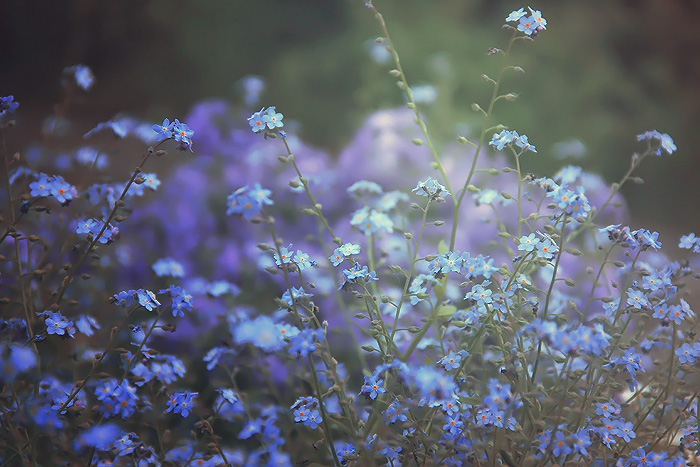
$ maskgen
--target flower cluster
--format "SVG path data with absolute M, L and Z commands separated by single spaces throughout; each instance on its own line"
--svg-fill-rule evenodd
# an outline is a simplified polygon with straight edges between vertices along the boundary
M 540 31 L 546 29 L 547 22 L 545 18 L 543 18 L 541 12 L 528 7 L 530 14 L 524 11 L 524 7 L 511 12 L 506 19 L 507 22 L 513 22 L 518 23 L 517 30 L 522 32 L 528 36 L 534 37 L 537 36 Z
M 46 175 L 33 158 L 3 158 L 8 183 L 0 233 L 0 396 L 3 401 L 0 459 L 7 465 L 266 466 L 310 465 L 357 466 L 594 465 L 681 467 L 698 447 L 697 379 L 700 350 L 689 284 L 696 279 L 700 241 L 694 232 L 681 237 L 679 246 L 691 259 L 674 261 L 657 231 L 623 225 L 629 213 L 618 192 L 631 173 L 612 185 L 576 166 L 564 166 L 549 178 L 522 171 L 520 155 L 537 150 L 526 137 L 487 117 L 480 130 L 459 139 L 474 148 L 455 154 L 449 144 L 433 144 L 397 61 L 408 108 L 371 115 L 350 145 L 336 159 L 284 133 L 283 116 L 273 107 L 262 108 L 245 122 L 243 110 L 218 101 L 199 104 L 188 118 L 208 156 L 145 172 L 144 166 L 168 139 L 191 151 L 193 130 L 177 120 L 156 125 L 120 118 L 97 125 L 86 137 L 103 130 L 140 139 L 148 149 L 126 184 L 110 180 L 106 167 L 113 150 L 81 145 L 55 164 L 56 171 L 78 168 L 81 175 Z M 539 11 L 521 8 L 508 16 L 513 42 L 536 36 L 547 24 Z M 631 171 L 646 157 L 677 151 L 670 136 L 652 130 L 636 137 L 647 148 L 632 157 Z M 67 91 L 92 86 L 90 70 L 77 65 L 65 70 Z M 255 103 L 265 83 L 244 79 L 247 103 Z M 0 100 L 0 116 L 18 109 L 11 95 Z M 503 154 L 485 154 L 489 147 L 514 152 L 515 168 Z M 381 39 L 389 58 L 398 58 L 390 40 Z M 52 214 L 50 197 L 68 207 Z M 488 109 L 501 102 L 496 91 Z
M 500 132 L 494 134 L 489 144 L 500 151 L 504 149 L 504 147 L 514 145 L 519 148 L 522 152 L 526 151 L 537 152 L 535 146 L 529 143 L 528 137 L 525 135 L 519 135 L 517 131 L 503 130 Z
M 29 186 L 31 190 L 30 195 L 34 197 L 53 197 L 62 205 L 66 206 L 78 195 L 76 187 L 66 182 L 61 176 L 57 175 L 49 176 L 39 172 L 37 181 L 32 182 Z
M 168 139 L 173 139 L 180 143 L 176 149 L 183 151 L 189 150 L 192 153 L 192 138 L 194 131 L 189 128 L 187 124 L 176 119 L 172 123 L 166 117 L 160 125 L 156 124 L 152 125 L 152 129 L 157 135 L 157 141 L 162 141 Z
M 244 218 L 249 220 L 256 216 L 265 205 L 272 205 L 275 203 L 268 197 L 272 194 L 271 190 L 262 188 L 260 184 L 256 183 L 252 189 L 247 186 L 237 189 L 229 195 L 227 200 L 228 206 L 226 213 L 228 215 L 234 214 L 243 215 Z
M 283 114 L 277 112 L 275 106 L 271 106 L 267 108 L 263 107 L 260 111 L 255 112 L 248 118 L 248 122 L 253 132 L 256 133 L 262 132 L 268 134 L 277 133 L 284 137 L 284 132 L 280 130 L 284 125 L 282 121 L 283 119 Z

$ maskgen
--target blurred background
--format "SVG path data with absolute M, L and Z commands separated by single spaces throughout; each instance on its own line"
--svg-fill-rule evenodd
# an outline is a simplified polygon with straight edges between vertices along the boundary
M 0 64 L 0 95 L 13 94 L 21 106 L 17 115 L 19 127 L 10 135 L 12 148 L 21 148 L 40 137 L 42 120 L 55 111 L 77 123 L 81 133 L 121 112 L 156 123 L 166 116 L 184 118 L 193 105 L 207 98 L 222 98 L 242 104 L 241 79 L 254 74 L 264 79 L 266 87 L 258 106 L 276 105 L 288 121 L 296 120 L 301 139 L 335 155 L 349 142 L 365 118 L 374 110 L 402 105 L 404 98 L 387 71 L 394 67 L 374 40 L 380 33 L 378 22 L 359 0 L 210 0 L 28 1 L 6 0 L 0 2 L 0 39 L 4 47 Z M 573 164 L 603 175 L 609 183 L 619 179 L 629 165 L 631 153 L 645 149 L 634 136 L 652 128 L 671 135 L 679 148 L 677 154 L 646 160 L 638 173 L 645 184 L 631 184 L 623 189 L 633 215 L 633 228 L 643 227 L 662 232 L 661 241 L 674 246 L 681 234 L 700 231 L 700 181 L 695 153 L 700 114 L 700 35 L 695 21 L 700 15 L 700 2 L 693 0 L 644 0 L 588 1 L 541 0 L 532 5 L 548 20 L 548 29 L 532 42 L 517 42 L 510 63 L 523 67 L 525 74 L 508 74 L 501 90 L 520 94 L 518 103 L 499 102 L 495 120 L 528 135 L 540 153 L 527 158 L 525 169 L 540 175 L 551 175 L 564 165 Z M 473 101 L 487 107 L 491 88 L 479 78 L 482 74 L 496 76 L 501 59 L 485 54 L 489 47 L 505 47 L 511 33 L 500 28 L 509 12 L 527 4 L 499 0 L 376 0 L 375 4 L 384 15 L 411 85 L 421 90 L 422 108 L 437 144 L 453 141 L 458 134 L 477 139 L 482 119 L 469 109 Z M 61 105 L 64 94 L 60 82 L 64 68 L 78 64 L 90 66 L 96 78 L 95 85 L 69 106 Z

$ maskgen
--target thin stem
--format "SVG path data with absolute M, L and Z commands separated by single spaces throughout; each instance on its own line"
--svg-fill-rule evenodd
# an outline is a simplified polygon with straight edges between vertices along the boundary
M 78 260 L 72 266 L 68 274 L 63 280 L 60 288 L 57 293 L 55 304 L 59 305 L 68 286 L 72 281 L 77 273 L 77 271 L 84 261 L 93 250 L 95 246 L 104 233 L 120 207 L 123 205 L 123 201 L 129 189 L 137 177 L 142 171 L 142 169 L 151 155 L 155 153 L 155 149 L 168 139 L 164 139 L 151 148 L 147 153 L 142 156 L 142 161 L 134 171 L 130 179 L 126 184 L 120 196 L 115 202 L 113 207 L 99 232 L 93 238 Z

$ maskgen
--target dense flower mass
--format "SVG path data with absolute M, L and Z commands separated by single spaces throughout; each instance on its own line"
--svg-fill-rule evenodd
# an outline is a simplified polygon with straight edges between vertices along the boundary
M 619 191 L 632 172 L 611 186 L 576 165 L 561 167 L 551 178 L 524 171 L 525 152 L 538 152 L 527 136 L 485 119 L 481 129 L 459 139 L 474 149 L 431 143 L 416 102 L 432 101 L 428 87 L 417 93 L 405 81 L 389 37 L 377 42 L 395 64 L 409 108 L 375 112 L 337 159 L 284 132 L 283 116 L 273 105 L 254 112 L 217 101 L 200 103 L 186 120 L 197 130 L 201 158 L 156 165 L 168 144 L 192 152 L 193 129 L 176 119 L 155 125 L 119 118 L 97 125 L 86 137 L 108 130 L 119 138 L 136 138 L 146 146 L 138 168 L 124 180 L 109 180 L 108 163 L 130 157 L 96 143 L 57 156 L 55 167 L 40 167 L 36 159 L 4 156 L 7 185 L 0 208 L 0 393 L 2 397 L 0 455 L 3 465 L 234 466 L 543 466 L 565 465 L 681 467 L 698 450 L 698 371 L 700 351 L 690 284 L 696 279 L 700 239 L 691 231 L 676 243 L 691 259 L 674 261 L 676 242 L 631 222 Z M 528 7 L 511 12 L 506 19 L 513 41 L 527 43 L 548 25 L 540 12 Z M 631 172 L 647 157 L 677 152 L 671 136 L 652 131 L 628 138 L 644 149 L 631 157 Z M 76 65 L 63 71 L 66 90 L 89 89 L 94 79 L 89 69 Z M 248 106 L 257 103 L 265 83 L 251 76 L 240 83 Z M 0 118 L 18 110 L 12 95 L 0 99 Z M 489 109 L 515 95 L 494 93 Z

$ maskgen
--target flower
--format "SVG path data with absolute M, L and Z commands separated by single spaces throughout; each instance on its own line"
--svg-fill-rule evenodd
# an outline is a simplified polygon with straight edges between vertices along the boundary
M 683 345 L 675 350 L 675 353 L 678 357 L 680 363 L 694 363 L 696 358 L 696 357 L 700 357 L 700 343 L 695 343 L 691 346 L 689 343 L 684 343 Z
M 268 129 L 274 130 L 274 129 L 283 127 L 282 118 L 283 120 L 283 114 L 276 112 L 275 108 L 276 107 L 272 106 L 267 109 L 265 114 L 263 118 L 266 122 Z
M 424 181 L 420 181 L 417 185 L 412 191 L 418 195 L 423 196 L 427 196 L 433 198 L 440 197 L 449 196 L 450 194 L 445 187 L 435 180 L 429 177 Z
M 510 13 L 506 19 L 507 22 L 511 22 L 518 21 L 524 16 L 526 16 L 526 13 L 524 12 L 524 8 L 520 8 L 519 10 L 515 10 Z
M 463 356 L 467 356 L 470 354 L 465 350 L 454 353 L 456 352 L 451 352 L 437 362 L 447 371 L 450 371 L 454 369 L 458 369 Z
M 670 155 L 677 150 L 677 146 L 675 144 L 673 140 L 669 135 L 665 133 L 661 133 L 656 130 L 651 130 L 636 136 L 638 141 L 646 140 L 650 141 L 655 140 L 659 141 L 660 145 L 655 154 L 660 157 L 664 152 Z
M 361 396 L 363 394 L 372 399 L 376 399 L 378 395 L 386 392 L 386 390 L 383 386 L 383 380 L 378 378 L 374 376 L 364 376 L 364 384 L 360 392 Z
M 534 250 L 536 246 L 540 243 L 540 240 L 536 237 L 535 233 L 532 233 L 527 236 L 522 236 L 519 240 L 518 250 L 521 251 L 530 252 Z
M 161 141 L 165 139 L 172 138 L 173 136 L 173 132 L 174 122 L 170 123 L 169 119 L 165 118 L 161 125 L 155 124 L 152 127 L 153 131 L 157 133 L 157 141 Z
M 73 322 L 68 320 L 59 313 L 51 312 L 47 312 L 49 316 L 44 319 L 47 329 L 47 335 L 55 334 L 60 336 L 67 335 L 72 338 L 75 333 L 75 329 L 73 326 Z
M 681 237 L 679 245 L 679 248 L 688 249 L 692 249 L 697 245 L 699 240 L 696 236 L 694 232 L 689 234 Z
M 321 329 L 314 330 L 310 329 L 305 329 L 295 335 L 290 337 L 289 348 L 289 353 L 292 355 L 298 355 L 305 357 L 316 349 L 314 342 L 323 338 L 323 330 Z
M 315 430 L 322 421 L 323 420 L 319 412 L 320 411 L 313 409 L 309 414 L 307 418 L 303 422 L 304 425 L 309 427 Z
M 537 24 L 535 20 L 534 16 L 522 16 L 520 20 L 519 24 L 517 28 L 520 31 L 524 32 L 528 36 L 532 35 L 536 28 L 537 28 Z
M 168 257 L 159 259 L 153 264 L 152 268 L 158 277 L 170 276 L 171 277 L 184 277 L 184 269 L 182 264 L 172 258 Z
M 64 73 L 68 75 L 74 79 L 75 83 L 82 89 L 86 91 L 90 89 L 94 83 L 95 78 L 90 68 L 84 65 L 75 65 L 64 69 Z
M 192 153 L 191 145 L 192 147 L 192 142 L 191 138 L 193 135 L 193 130 L 189 129 L 188 125 L 176 119 L 173 123 L 172 129 L 173 133 L 173 138 L 177 141 L 181 143 L 178 147 L 178 150 L 187 150 L 189 149 Z
M 503 130 L 499 133 L 495 133 L 492 137 L 492 139 L 488 144 L 494 147 L 499 151 L 503 150 L 506 145 L 511 143 L 514 139 L 514 132 L 507 130 Z
M 106 451 L 110 450 L 113 442 L 123 434 L 116 424 L 108 423 L 106 424 L 96 425 L 80 435 L 79 440 L 79 444 L 94 447 L 102 451 Z
M 193 398 L 198 394 L 186 391 L 182 392 L 176 393 L 170 396 L 168 403 L 168 407 L 166 412 L 172 412 L 180 415 L 186 419 L 193 405 Z
M 267 108 L 262 107 L 260 111 L 255 112 L 248 118 L 248 122 L 253 132 L 258 133 L 262 131 L 266 132 L 276 132 L 283 136 L 281 130 L 278 130 L 283 127 L 283 115 L 277 112 L 275 106 L 271 106 Z
M 359 245 L 350 243 L 346 243 L 341 246 L 336 248 L 333 253 L 329 258 L 333 265 L 334 266 L 338 266 L 344 259 L 353 255 L 359 254 L 361 250 Z
M 264 113 L 264 107 L 259 111 L 254 113 L 248 118 L 248 122 L 252 129 L 253 133 L 258 133 L 265 128 L 266 120 L 265 122 L 263 111 Z
M 537 10 L 534 10 L 530 7 L 528 7 L 532 15 L 532 19 L 536 25 L 538 30 L 539 29 L 546 29 L 547 22 L 545 18 L 543 18 L 541 12 Z
M 352 268 L 343 270 L 342 274 L 343 276 L 339 286 L 337 290 L 341 290 L 347 284 L 352 283 L 356 283 L 357 279 L 362 279 L 366 283 L 379 280 L 377 279 L 375 271 L 369 271 L 367 266 L 361 266 L 359 262 L 355 262 Z
M 3 97 L 0 98 L 0 118 L 7 113 L 13 113 L 17 108 L 19 104 L 14 101 L 14 97 L 11 95 Z
M 308 267 L 311 267 L 316 265 L 315 261 L 309 259 L 309 254 L 305 253 L 298 249 L 297 249 L 296 253 L 293 258 L 293 262 L 297 265 L 300 271 L 302 271 Z
M 249 220 L 259 213 L 264 205 L 274 205 L 273 201 L 269 197 L 272 191 L 262 188 L 257 182 L 251 191 L 248 186 L 237 189 L 227 197 L 228 207 L 226 213 L 227 215 L 236 214 L 242 214 L 244 218 Z
M 275 262 L 279 267 L 283 264 L 288 264 L 292 262 L 292 252 L 290 251 L 292 248 L 292 244 L 290 244 L 286 247 L 280 247 L 279 253 L 274 253 Z

